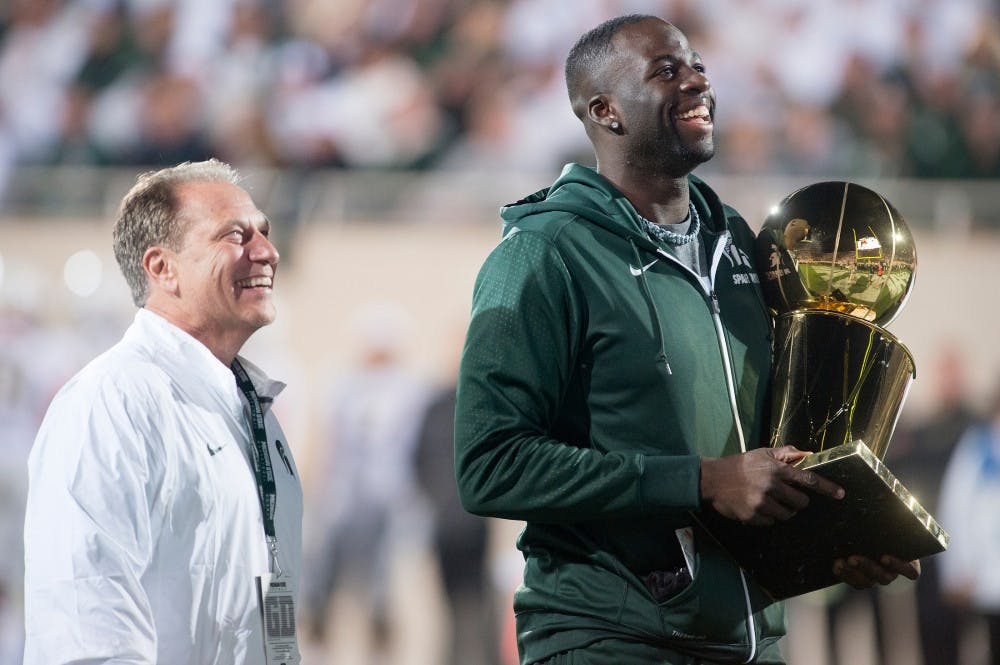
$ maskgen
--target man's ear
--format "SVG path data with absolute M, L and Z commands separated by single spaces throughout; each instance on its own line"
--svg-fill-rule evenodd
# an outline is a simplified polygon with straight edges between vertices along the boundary
M 177 286 L 177 278 L 173 252 L 160 246 L 154 246 L 147 249 L 143 257 L 143 266 L 151 285 L 159 290 L 171 292 L 176 292 Z
M 620 120 L 617 113 L 614 109 L 608 96 L 604 94 L 599 94 L 589 98 L 587 106 L 587 115 L 590 121 L 603 128 L 618 133 L 618 128 L 620 128 Z

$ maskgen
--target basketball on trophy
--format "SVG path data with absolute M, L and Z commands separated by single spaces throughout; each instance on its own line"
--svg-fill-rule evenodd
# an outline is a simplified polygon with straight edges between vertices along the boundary
M 884 197 L 868 188 L 851 182 L 829 181 L 806 186 L 785 197 L 764 221 L 757 242 L 757 258 L 761 271 L 762 285 L 768 305 L 778 314 L 802 310 L 821 310 L 839 312 L 881 326 L 887 326 L 902 309 L 913 285 L 916 266 L 916 253 L 911 233 L 902 216 Z

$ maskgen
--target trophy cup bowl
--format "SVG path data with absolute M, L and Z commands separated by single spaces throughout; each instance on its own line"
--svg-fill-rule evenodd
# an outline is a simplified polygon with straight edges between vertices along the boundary
M 709 513 L 702 518 L 705 526 L 773 598 L 787 598 L 838 583 L 832 571 L 835 559 L 857 554 L 876 558 L 887 553 L 909 561 L 945 550 L 949 536 L 882 462 L 916 369 L 910 351 L 884 328 L 903 308 L 915 282 L 916 254 L 910 230 L 897 210 L 878 193 L 854 183 L 834 181 L 808 185 L 787 196 L 769 215 L 758 234 L 755 255 L 765 301 L 776 317 L 772 373 L 771 446 L 791 445 L 812 453 L 798 464 L 843 486 L 847 496 L 839 501 L 813 494 L 809 506 L 789 520 L 770 527 L 747 526 Z

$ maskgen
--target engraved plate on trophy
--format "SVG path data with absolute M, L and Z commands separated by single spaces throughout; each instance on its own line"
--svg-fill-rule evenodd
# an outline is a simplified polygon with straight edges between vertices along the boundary
M 949 539 L 945 531 L 882 463 L 916 368 L 910 351 L 885 328 L 904 307 L 915 280 L 916 255 L 911 232 L 897 210 L 878 193 L 854 183 L 833 181 L 812 184 L 789 195 L 770 214 L 757 237 L 756 258 L 766 302 L 776 315 L 770 441 L 773 446 L 791 445 L 813 453 L 799 464 L 834 481 L 847 491 L 842 501 L 813 496 L 808 508 L 774 527 L 752 527 L 708 514 L 702 519 L 708 529 L 774 598 L 785 598 L 835 584 L 833 560 L 854 554 L 876 557 L 887 553 L 909 561 L 945 550 Z

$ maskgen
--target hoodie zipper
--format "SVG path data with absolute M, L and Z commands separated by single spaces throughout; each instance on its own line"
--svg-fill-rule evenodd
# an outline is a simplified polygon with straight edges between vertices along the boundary
M 714 249 L 709 275 L 711 288 L 706 291 L 701 277 L 671 254 L 661 248 L 657 248 L 656 252 L 658 256 L 673 263 L 693 276 L 709 303 L 714 327 L 722 358 L 726 380 L 727 392 L 740 444 L 741 452 L 747 452 L 746 442 L 740 418 L 735 386 L 735 379 L 730 354 L 730 350 L 721 319 L 721 310 L 715 288 L 715 277 L 719 262 L 732 236 L 728 230 L 720 235 Z
M 714 248 L 709 274 L 710 289 L 706 290 L 700 276 L 668 252 L 659 248 L 656 251 L 657 255 L 691 274 L 708 300 L 724 367 L 729 400 L 742 453 L 747 452 L 746 441 L 741 422 L 735 387 L 735 381 L 729 347 L 721 319 L 721 310 L 715 287 L 715 277 L 718 265 L 731 239 L 731 234 L 727 229 L 719 237 Z M 746 574 L 741 566 L 740 575 L 745 603 L 749 641 L 749 653 L 744 663 L 751 663 L 757 654 L 756 628 Z

